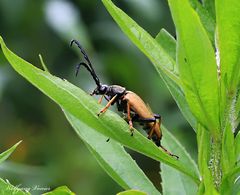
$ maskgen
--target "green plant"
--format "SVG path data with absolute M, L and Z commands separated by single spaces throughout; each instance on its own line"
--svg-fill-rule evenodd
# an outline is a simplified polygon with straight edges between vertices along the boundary
M 109 0 L 103 0 L 104 5 L 122 30 L 143 53 L 148 57 L 167 86 L 183 114 L 196 133 L 198 142 L 198 167 L 196 164 L 177 140 L 163 127 L 163 144 L 180 156 L 179 160 L 172 158 L 158 148 L 150 141 L 136 131 L 134 138 L 130 137 L 127 123 L 116 114 L 110 111 L 99 118 L 95 114 L 102 108 L 97 102 L 83 91 L 67 81 L 51 75 L 47 70 L 43 71 L 33 66 L 10 51 L 1 38 L 0 42 L 4 54 L 14 69 L 59 105 L 76 132 L 109 175 L 120 185 L 125 189 L 137 189 L 150 194 L 160 194 L 153 185 L 127 153 L 122 146 L 123 145 L 161 162 L 163 186 L 163 194 L 176 194 L 176 190 L 189 194 L 236 194 L 240 188 L 239 182 L 240 170 L 240 134 L 237 130 L 240 107 L 239 86 L 240 75 L 238 70 L 240 50 L 239 38 L 240 26 L 240 4 L 235 0 L 218 0 L 214 1 L 206 0 L 201 3 L 196 0 L 168 0 L 177 33 L 177 41 L 163 28 L 155 38 L 151 36 L 134 21 Z M 109 137 L 113 139 L 109 144 L 104 141 Z

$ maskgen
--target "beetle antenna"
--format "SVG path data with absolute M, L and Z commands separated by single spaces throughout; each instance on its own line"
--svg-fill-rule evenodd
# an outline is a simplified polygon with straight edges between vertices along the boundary
M 81 62 L 81 63 L 77 65 L 76 72 L 76 77 L 78 73 L 81 65 L 82 65 L 89 71 L 95 82 L 97 86 L 100 86 L 100 81 L 94 70 L 90 61 L 87 54 L 83 48 L 78 41 L 73 39 L 72 41 L 71 39 L 70 46 L 74 45 L 72 44 L 75 43 L 80 50 L 83 55 L 84 58 L 87 62 L 87 64 L 83 62 Z

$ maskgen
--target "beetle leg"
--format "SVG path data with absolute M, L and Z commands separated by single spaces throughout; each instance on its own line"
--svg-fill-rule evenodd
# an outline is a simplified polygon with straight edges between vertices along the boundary
M 151 139 L 152 137 L 152 133 L 153 135 L 154 128 L 156 124 L 156 121 L 155 121 L 148 134 L 148 139 Z
M 169 155 L 173 157 L 176 157 L 176 159 L 180 159 L 179 158 L 177 155 L 173 154 L 166 149 L 166 148 L 161 145 L 160 146 L 164 151 L 165 152 Z
M 117 96 L 116 94 L 107 104 L 97 115 L 100 116 L 100 114 L 105 113 L 103 112 L 107 112 L 106 111 L 111 105 L 115 100 Z
M 99 104 L 101 104 L 104 96 L 106 95 L 102 95 L 98 101 Z
M 133 126 L 131 116 L 131 110 L 129 102 L 127 102 L 127 116 L 130 129 L 131 133 L 131 136 L 133 136 Z

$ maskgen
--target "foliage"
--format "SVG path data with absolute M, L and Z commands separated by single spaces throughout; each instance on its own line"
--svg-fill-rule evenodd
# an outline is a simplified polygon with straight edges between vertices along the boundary
M 99 118 L 95 115 L 102 107 L 91 97 L 83 91 L 65 80 L 52 75 L 47 70 L 43 71 L 39 69 L 17 56 L 7 48 L 2 38 L 0 40 L 4 55 L 15 70 L 60 106 L 63 110 L 68 120 L 79 136 L 84 142 L 100 164 L 111 177 L 125 189 L 136 189 L 147 193 L 160 194 L 142 171 L 130 157 L 121 145 L 141 153 L 162 163 L 163 193 L 168 194 L 176 193 L 168 189 L 173 188 L 186 194 L 233 194 L 239 187 L 238 179 L 240 175 L 239 154 L 240 137 L 237 130 L 240 107 L 239 84 L 239 63 L 240 47 L 239 43 L 240 21 L 238 14 L 240 7 L 236 0 L 231 0 L 231 2 L 215 0 L 215 6 L 206 0 L 202 4 L 195 0 L 168 0 L 174 22 L 176 27 L 177 37 L 176 41 L 169 33 L 162 29 L 155 39 L 143 29 L 131 18 L 109 0 L 103 0 L 104 5 L 122 30 L 129 38 L 150 60 L 165 83 L 183 114 L 196 132 L 198 144 L 198 167 L 182 145 L 163 126 L 163 144 L 176 154 L 180 156 L 179 160 L 172 158 L 157 147 L 136 130 L 132 138 L 129 134 L 128 126 L 124 120 L 116 114 L 110 111 Z M 175 181 L 176 186 L 170 185 L 167 181 Z M 106 138 L 111 138 L 110 143 L 105 143 Z

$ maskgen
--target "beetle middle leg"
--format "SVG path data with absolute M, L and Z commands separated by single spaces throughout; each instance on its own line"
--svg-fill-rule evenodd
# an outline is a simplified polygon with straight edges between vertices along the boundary
M 127 100 L 127 116 L 130 129 L 131 133 L 131 136 L 133 136 L 133 125 L 131 117 L 131 107 L 129 102 Z
M 97 115 L 100 116 L 100 114 L 101 114 L 107 111 L 107 110 L 115 100 L 117 96 L 116 94 L 107 104 Z

